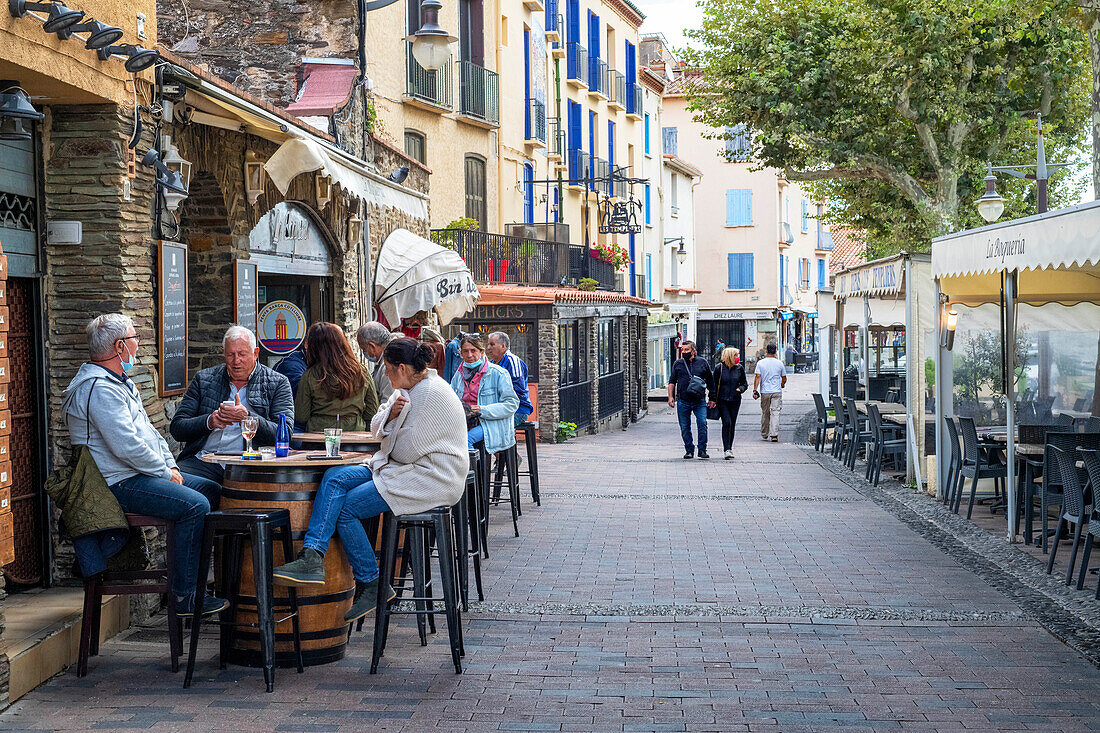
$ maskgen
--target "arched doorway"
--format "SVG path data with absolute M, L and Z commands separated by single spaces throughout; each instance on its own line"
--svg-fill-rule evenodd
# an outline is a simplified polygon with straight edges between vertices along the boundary
M 330 243 L 331 238 L 309 208 L 293 202 L 281 202 L 264 214 L 249 235 L 250 260 L 257 264 L 259 276 L 258 308 L 262 309 L 269 302 L 280 300 L 290 301 L 301 309 L 308 323 L 334 320 L 333 277 L 336 255 Z M 271 354 L 261 349 L 261 361 L 271 367 L 281 359 L 282 355 Z

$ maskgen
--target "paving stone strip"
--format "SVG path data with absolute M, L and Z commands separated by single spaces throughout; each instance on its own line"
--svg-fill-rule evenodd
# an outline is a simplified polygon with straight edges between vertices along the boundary
M 777 496 L 769 495 L 713 494 L 701 495 L 697 494 L 669 493 L 617 493 L 563 492 L 541 491 L 542 495 L 546 495 L 564 499 L 605 499 L 639 501 L 666 500 L 688 500 L 705 502 L 746 501 L 793 502 L 834 502 L 841 503 L 864 502 L 868 499 L 861 497 L 839 496 Z
M 655 617 L 711 618 L 720 617 L 735 617 L 746 620 L 799 619 L 806 623 L 829 623 L 836 620 L 899 621 L 923 621 L 986 624 L 992 622 L 1011 622 L 1016 625 L 1027 617 L 1021 610 L 974 610 L 960 611 L 930 608 L 905 608 L 862 606 L 817 606 L 813 605 L 783 606 L 706 604 L 612 604 L 590 603 L 585 604 L 470 602 L 470 616 L 508 620 L 518 615 L 553 616 L 595 616 L 620 618 Z
M 819 453 L 810 445 L 799 445 L 809 457 L 857 492 L 874 502 L 1018 604 L 1025 614 L 1089 660 L 1095 666 L 1100 667 L 1100 607 L 1092 600 L 1092 593 L 1066 586 L 1057 575 L 1047 575 L 1041 561 L 949 510 L 935 498 L 906 487 L 894 479 L 884 479 L 877 488 L 865 481 L 859 471 L 849 471 L 827 453 Z M 804 418 L 795 439 L 805 441 L 804 426 L 813 422 Z

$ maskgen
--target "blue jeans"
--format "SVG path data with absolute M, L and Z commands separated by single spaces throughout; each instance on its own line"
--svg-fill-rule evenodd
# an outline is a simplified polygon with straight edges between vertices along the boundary
M 707 407 L 705 401 L 694 403 L 677 400 L 677 415 L 682 437 L 686 452 L 693 452 L 694 448 L 691 427 L 691 414 L 695 415 L 698 434 L 698 444 L 700 452 L 705 452 L 708 439 L 707 416 Z
M 171 580 L 172 592 L 182 598 L 194 593 L 198 570 L 197 565 L 206 514 L 218 503 L 222 488 L 219 484 L 202 477 L 182 472 L 183 486 L 162 478 L 143 475 L 134 476 L 110 486 L 124 512 L 142 514 L 175 521 L 174 548 L 175 552 L 173 576 Z
M 324 554 L 327 550 L 332 535 L 337 532 L 351 563 L 355 580 L 362 582 L 371 582 L 379 577 L 377 558 L 361 520 L 379 515 L 390 509 L 371 479 L 371 471 L 365 466 L 350 466 L 329 469 L 324 475 L 315 500 L 303 545 Z
M 482 425 L 478 425 L 468 431 L 468 448 L 472 450 L 475 446 L 475 444 L 484 440 L 484 429 Z
M 530 412 L 517 411 L 514 416 L 514 425 L 517 427 L 523 423 L 527 421 L 530 416 Z

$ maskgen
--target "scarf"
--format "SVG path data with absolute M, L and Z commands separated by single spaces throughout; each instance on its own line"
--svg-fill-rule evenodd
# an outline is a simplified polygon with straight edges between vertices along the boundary
M 478 395 L 481 380 L 488 370 L 488 360 L 483 358 L 483 360 L 479 367 L 472 368 L 463 363 L 461 367 L 463 386 L 462 402 L 472 407 L 478 404 Z

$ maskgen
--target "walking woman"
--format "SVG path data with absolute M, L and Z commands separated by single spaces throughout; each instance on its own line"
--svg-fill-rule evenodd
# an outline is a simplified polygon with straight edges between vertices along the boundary
M 301 379 L 295 400 L 295 419 L 310 432 L 320 432 L 327 428 L 337 427 L 350 431 L 364 431 L 377 411 L 379 404 L 373 379 L 354 354 L 343 331 L 333 323 L 317 322 L 312 325 L 307 332 L 304 348 L 307 368 Z
M 476 417 L 478 424 L 468 428 L 468 446 L 472 449 L 476 443 L 483 440 L 487 453 L 494 454 L 515 445 L 515 431 L 514 416 L 519 406 L 519 400 L 514 390 L 509 373 L 502 367 L 491 362 L 485 355 L 485 346 L 478 334 L 469 333 L 461 335 L 459 346 L 462 361 L 451 382 L 454 392 L 466 406 L 467 414 L 472 418 Z
M 317 493 L 302 548 L 296 560 L 273 570 L 275 584 L 289 587 L 325 583 L 325 556 L 332 534 L 337 531 L 352 566 L 356 587 L 352 607 L 345 616 L 345 621 L 353 621 L 374 610 L 380 575 L 375 552 L 361 521 L 389 510 L 397 516 L 422 512 L 440 506 L 452 506 L 463 496 L 469 463 L 464 413 L 460 402 L 448 384 L 427 367 L 434 355 L 432 348 L 409 337 L 397 337 L 386 346 L 382 356 L 394 392 L 370 422 L 371 432 L 381 437 L 381 446 L 366 466 L 333 467 L 326 472 Z M 384 588 L 383 598 L 394 598 L 393 588 Z
M 719 362 L 713 371 L 716 401 L 722 425 L 722 434 L 725 460 L 733 459 L 732 447 L 735 431 L 735 426 L 743 393 L 748 389 L 746 373 L 740 361 L 738 348 L 724 348 L 721 353 Z

